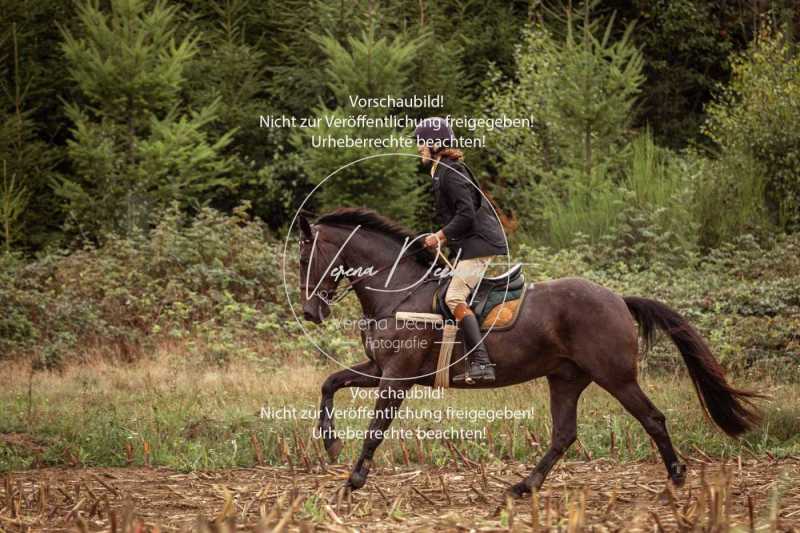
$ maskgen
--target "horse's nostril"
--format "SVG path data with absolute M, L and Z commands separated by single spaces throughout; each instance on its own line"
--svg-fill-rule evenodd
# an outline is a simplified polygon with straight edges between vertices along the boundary
M 303 315 L 305 320 L 309 321 L 313 321 L 314 319 L 314 318 L 313 314 L 309 311 L 304 311 Z

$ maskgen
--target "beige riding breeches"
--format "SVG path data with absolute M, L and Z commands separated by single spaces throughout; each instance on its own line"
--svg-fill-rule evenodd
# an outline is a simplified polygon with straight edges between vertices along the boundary
M 445 296 L 445 302 L 449 309 L 455 314 L 455 308 L 462 303 L 466 303 L 470 293 L 483 277 L 486 270 L 494 256 L 488 256 L 470 259 L 460 260 L 455 267 L 452 275 L 452 279 Z

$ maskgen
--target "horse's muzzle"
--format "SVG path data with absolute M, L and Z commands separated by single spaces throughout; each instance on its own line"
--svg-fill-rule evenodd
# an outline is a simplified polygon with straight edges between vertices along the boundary
M 324 320 L 329 313 L 329 307 L 323 303 L 317 298 L 306 303 L 303 307 L 303 318 L 308 321 L 319 324 Z
M 305 320 L 312 322 L 316 324 L 321 324 L 322 320 L 318 313 L 307 310 L 304 310 L 303 316 Z

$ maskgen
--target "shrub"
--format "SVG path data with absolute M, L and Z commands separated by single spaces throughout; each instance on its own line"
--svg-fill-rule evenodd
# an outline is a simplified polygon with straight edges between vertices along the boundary
M 33 339 L 35 335 L 35 328 L 30 316 L 25 311 L 26 298 L 24 292 L 15 287 L 13 281 L 18 272 L 22 267 L 22 261 L 15 255 L 9 253 L 0 255 L 0 308 L 4 310 L 0 316 L 0 354 L 9 350 L 14 346 Z
M 729 85 L 721 87 L 717 99 L 707 108 L 708 118 L 704 133 L 718 145 L 720 152 L 719 162 L 712 168 L 710 188 L 724 190 L 730 187 L 735 189 L 729 194 L 715 194 L 713 198 L 722 198 L 725 202 L 717 202 L 719 207 L 712 212 L 717 215 L 732 210 L 743 212 L 739 220 L 731 220 L 729 216 L 723 216 L 723 222 L 712 227 L 717 232 L 709 237 L 712 242 L 742 232 L 735 222 L 745 223 L 746 217 L 757 216 L 756 221 L 761 222 L 765 210 L 772 222 L 783 229 L 800 228 L 800 119 L 800 56 L 791 45 L 787 36 L 767 26 L 746 52 L 732 59 L 733 76 Z
M 556 251 L 544 247 L 520 246 L 515 257 L 526 262 L 525 273 L 529 280 L 538 281 L 567 276 L 585 277 L 624 295 L 638 295 L 659 300 L 674 308 L 695 326 L 708 341 L 715 355 L 731 370 L 770 374 L 781 379 L 792 380 L 799 378 L 800 343 L 796 333 L 800 328 L 800 281 L 797 276 L 800 269 L 800 235 L 780 236 L 763 243 L 747 234 L 712 251 L 705 259 L 695 258 L 680 266 L 665 264 L 664 258 L 655 257 L 646 269 L 633 268 L 626 262 L 612 260 L 603 249 L 580 240 L 572 247 Z M 644 363 L 652 369 L 681 369 L 683 364 L 672 343 L 661 334 L 659 341 Z
M 767 215 L 765 201 L 765 168 L 759 161 L 746 152 L 727 152 L 720 158 L 697 158 L 699 166 L 699 178 L 695 182 L 695 191 L 694 195 L 697 217 L 699 224 L 698 241 L 703 248 L 717 247 L 741 234 L 749 234 L 763 236 L 772 228 Z
M 206 207 L 189 221 L 176 205 L 167 211 L 160 222 L 147 237 L 110 237 L 99 247 L 89 246 L 68 255 L 54 254 L 25 265 L 7 255 L 0 270 L 0 300 L 9 311 L 0 322 L 0 343 L 8 349 L 23 350 L 49 346 L 46 355 L 39 354 L 48 366 L 63 359 L 65 354 L 96 342 L 124 357 L 136 356 L 142 344 L 163 336 L 181 338 L 201 327 L 224 327 L 244 338 L 257 334 L 257 323 L 278 320 L 281 281 L 277 258 L 278 245 L 271 240 L 262 223 L 249 217 L 245 207 L 237 208 L 230 217 Z
M 594 259 L 603 263 L 624 261 L 632 266 L 645 266 L 657 259 L 665 260 L 674 265 L 684 264 L 691 259 L 696 250 L 697 219 L 692 207 L 693 184 L 698 171 L 696 163 L 655 145 L 651 133 L 647 130 L 631 142 L 628 159 L 621 171 L 620 180 L 598 175 L 589 183 L 579 180 L 567 182 L 567 193 L 563 198 L 550 191 L 542 191 L 542 213 L 547 225 L 542 240 L 555 247 L 562 248 L 582 243 L 592 246 Z
M 32 355 L 37 368 L 55 368 L 83 358 L 90 351 L 106 357 L 132 359 L 162 344 L 181 346 L 175 353 L 193 356 L 191 360 L 220 365 L 243 359 L 254 359 L 268 366 L 285 363 L 286 355 L 299 355 L 327 365 L 327 360 L 309 346 L 284 304 L 278 260 L 280 246 L 272 240 L 262 224 L 240 208 L 230 217 L 208 208 L 189 218 L 173 207 L 145 238 L 108 238 L 102 246 L 85 248 L 69 254 L 52 253 L 27 264 L 15 255 L 0 255 L 0 348 L 3 354 L 24 353 Z M 661 300 L 688 318 L 710 342 L 716 355 L 730 368 L 772 369 L 784 377 L 796 377 L 800 348 L 796 332 L 800 329 L 800 235 L 780 236 L 763 240 L 745 234 L 700 256 L 690 248 L 677 248 L 679 232 L 667 236 L 671 221 L 647 207 L 648 202 L 673 202 L 683 194 L 676 184 L 677 193 L 627 190 L 629 207 L 619 215 L 646 217 L 633 225 L 639 233 L 646 227 L 651 235 L 632 235 L 634 245 L 624 245 L 627 233 L 621 230 L 593 244 L 587 235 L 580 235 L 569 248 L 557 249 L 520 243 L 513 259 L 524 261 L 527 280 L 538 281 L 568 276 L 582 276 L 624 295 L 639 295 Z M 320 345 L 338 361 L 348 365 L 364 358 L 358 331 L 346 331 L 330 319 L 319 326 L 306 325 Z M 646 364 L 670 368 L 682 366 L 670 342 L 661 342 Z M 354 319 L 361 315 L 357 300 L 351 295 L 336 308 L 336 317 Z M 297 262 L 289 259 L 289 287 L 297 291 Z

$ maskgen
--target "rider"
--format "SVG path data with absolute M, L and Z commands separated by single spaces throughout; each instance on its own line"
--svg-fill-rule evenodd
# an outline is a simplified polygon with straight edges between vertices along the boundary
M 425 167 L 430 167 L 436 206 L 436 220 L 442 226 L 440 230 L 427 236 L 424 242 L 426 247 L 435 249 L 439 243 L 447 245 L 451 253 L 458 261 L 452 274 L 452 278 L 445 297 L 445 302 L 455 318 L 461 325 L 466 352 L 470 354 L 466 373 L 454 377 L 454 381 L 470 384 L 495 381 L 495 373 L 487 352 L 481 341 L 482 336 L 477 318 L 467 303 L 467 299 L 482 277 L 492 259 L 508 253 L 505 239 L 499 222 L 487 200 L 480 191 L 477 181 L 463 160 L 463 152 L 455 147 L 455 136 L 447 120 L 439 117 L 432 117 L 421 121 L 415 130 L 418 150 Z

